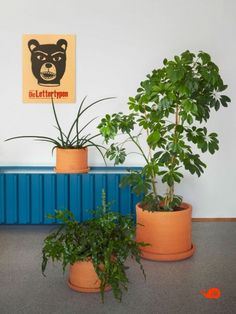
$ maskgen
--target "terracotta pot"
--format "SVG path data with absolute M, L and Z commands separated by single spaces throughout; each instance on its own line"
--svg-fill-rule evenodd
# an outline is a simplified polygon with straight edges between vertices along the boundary
M 58 173 L 86 173 L 89 171 L 88 164 L 88 150 L 87 148 L 75 149 L 70 149 L 56 148 L 56 166 L 55 171 Z
M 77 262 L 70 266 L 69 273 L 68 284 L 70 288 L 76 291 L 83 292 L 100 292 L 100 286 L 101 282 L 94 269 L 94 267 L 91 261 L 80 261 L 82 262 Z M 112 287 L 108 286 L 105 288 L 105 292 L 106 291 L 110 290 L 111 288 Z
M 151 245 L 141 248 L 143 258 L 151 260 L 164 261 L 176 261 L 188 258 L 194 254 L 195 247 L 192 243 L 192 206 L 186 203 L 182 203 L 179 211 L 165 212 L 154 212 L 144 211 L 138 203 L 136 207 L 137 224 L 136 231 L 136 242 L 145 242 Z

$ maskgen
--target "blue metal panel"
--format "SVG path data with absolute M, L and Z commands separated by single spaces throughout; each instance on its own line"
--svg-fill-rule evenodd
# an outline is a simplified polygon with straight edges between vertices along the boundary
M 123 215 L 127 214 L 131 214 L 131 194 L 130 187 L 126 186 L 128 187 L 121 188 L 120 191 L 120 213 L 124 214 Z M 124 175 L 123 176 L 123 173 L 120 177 L 121 180 Z
M 41 224 L 44 222 L 43 197 L 43 176 L 40 174 L 32 174 L 31 177 L 31 223 L 34 224 Z
M 93 210 L 95 210 L 99 207 L 101 206 L 102 202 L 102 192 L 103 190 L 106 191 L 106 181 L 107 176 L 103 174 L 97 174 L 92 176 L 94 176 L 94 183 L 95 187 L 94 192 L 94 206 Z
M 55 199 L 56 201 L 55 194 L 55 175 L 48 174 L 44 174 L 44 178 L 43 182 L 44 182 L 43 188 L 44 200 L 44 215 L 43 220 L 45 224 L 52 224 L 56 222 L 55 219 L 47 218 L 47 215 L 50 214 L 54 214 L 54 212 L 56 208 Z
M 68 193 L 67 195 L 68 187 L 68 175 L 64 174 L 59 174 L 57 175 L 56 176 L 56 208 L 59 210 L 63 210 L 68 209 Z
M 75 174 L 71 174 L 69 180 L 69 208 L 73 213 L 78 221 L 81 221 L 81 212 L 82 214 L 81 207 L 81 176 Z
M 90 219 L 93 217 L 92 211 L 94 210 L 94 176 L 90 174 L 87 174 L 82 176 L 82 221 Z
M 79 221 L 89 219 L 94 216 L 91 212 L 101 205 L 101 198 L 102 190 L 105 190 L 108 202 L 111 202 L 111 206 L 112 210 L 126 214 L 135 213 L 135 204 L 141 199 L 132 194 L 129 187 L 121 188 L 119 186 L 121 178 L 125 175 L 125 168 L 120 168 L 120 173 L 118 168 L 108 167 L 96 168 L 87 174 L 57 174 L 46 167 L 26 167 L 25 172 L 23 167 L 0 167 L 0 224 L 50 224 L 58 222 L 47 218 L 46 214 L 53 213 L 55 209 L 70 209 Z
M 111 209 L 116 212 L 119 212 L 120 204 L 119 200 L 120 194 L 119 181 L 120 183 L 120 175 L 116 174 L 109 174 L 111 175 L 107 176 L 107 201 L 110 202 L 111 206 Z
M 18 188 L 17 186 L 18 192 L 18 200 L 19 220 L 19 224 L 29 224 L 31 220 L 30 199 L 31 192 L 30 189 L 30 176 L 27 174 L 20 174 L 22 175 L 18 175 Z
M 0 174 L 0 224 L 6 223 L 5 222 L 5 176 L 2 174 Z
M 17 193 L 17 175 L 13 174 L 9 174 L 6 178 L 5 184 L 6 186 L 6 194 L 5 192 L 6 198 L 6 204 L 5 202 L 6 210 L 6 223 L 9 224 L 14 224 L 18 223 L 17 210 L 17 198 L 18 200 Z

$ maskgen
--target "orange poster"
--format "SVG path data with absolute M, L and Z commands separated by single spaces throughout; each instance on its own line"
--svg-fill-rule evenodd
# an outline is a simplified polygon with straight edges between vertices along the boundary
M 74 103 L 75 101 L 75 35 L 48 35 L 28 34 L 23 36 L 23 102 L 28 103 L 51 103 L 51 98 L 53 98 L 55 103 Z

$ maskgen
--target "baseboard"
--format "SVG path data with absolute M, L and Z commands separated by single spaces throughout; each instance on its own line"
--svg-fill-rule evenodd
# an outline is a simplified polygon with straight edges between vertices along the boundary
M 236 218 L 192 218 L 192 221 L 195 222 L 236 222 Z

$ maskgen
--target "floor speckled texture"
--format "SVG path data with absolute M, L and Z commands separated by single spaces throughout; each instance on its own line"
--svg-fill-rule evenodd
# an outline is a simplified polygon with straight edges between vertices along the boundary
M 193 239 L 198 248 L 195 254 L 191 259 L 179 262 L 154 262 L 143 260 L 143 265 L 147 275 L 147 281 L 144 280 L 138 267 L 129 260 L 127 264 L 131 267 L 128 272 L 130 281 L 128 292 L 124 294 L 122 303 L 117 302 L 113 297 L 112 292 L 107 292 L 105 296 L 105 304 L 101 303 L 99 294 L 87 294 L 74 292 L 66 286 L 66 273 L 63 277 L 61 269 L 58 265 L 49 265 L 46 279 L 41 274 L 41 250 L 43 238 L 47 235 L 52 226 L 0 226 L 0 314 L 52 314 L 56 313 L 67 314 L 114 314 L 118 313 L 141 314 L 170 314 L 178 313 L 189 314 L 193 313 L 200 314 L 236 314 L 236 223 L 224 222 L 209 223 L 195 222 L 193 226 Z M 222 294 L 221 298 L 216 300 L 204 298 L 199 291 L 203 289 L 207 290 L 212 287 L 220 288 Z

